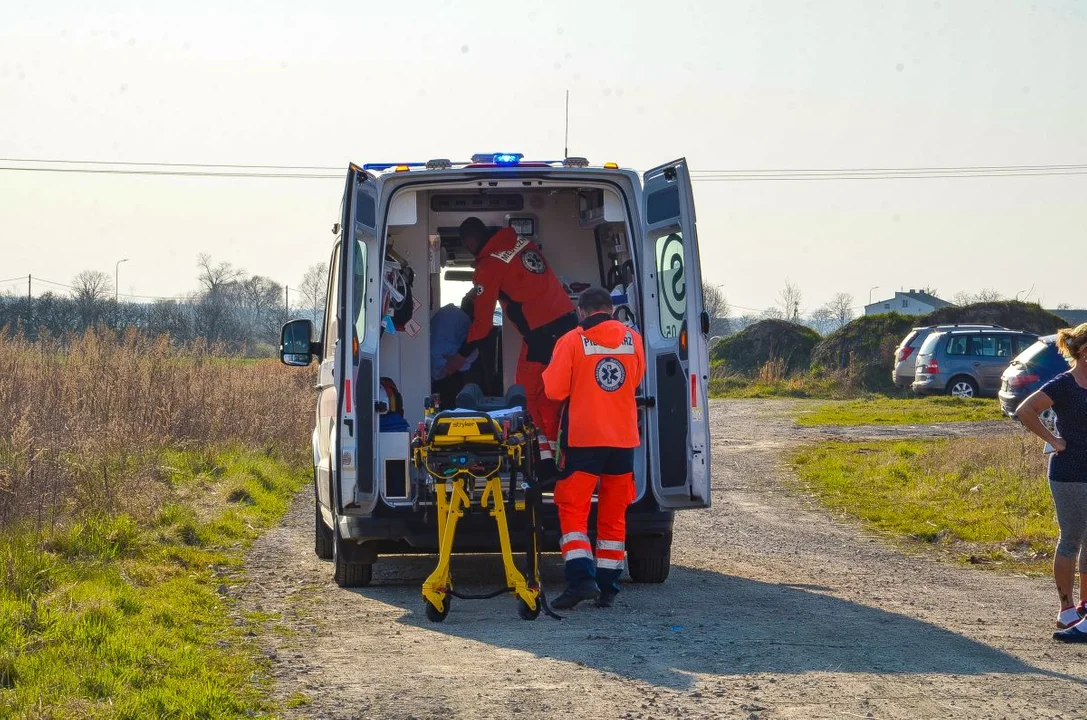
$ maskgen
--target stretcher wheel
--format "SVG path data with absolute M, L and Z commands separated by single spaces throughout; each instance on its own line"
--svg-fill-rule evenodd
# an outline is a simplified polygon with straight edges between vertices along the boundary
M 542 603 L 538 597 L 537 600 L 535 609 L 530 609 L 527 603 L 523 599 L 519 598 L 517 600 L 517 611 L 520 618 L 527 621 L 535 620 L 539 615 L 541 611 Z
M 437 623 L 444 621 L 448 615 L 451 604 L 451 596 L 447 595 L 444 599 L 443 605 L 444 609 L 440 611 L 428 600 L 424 599 L 425 611 L 426 616 L 429 621 Z

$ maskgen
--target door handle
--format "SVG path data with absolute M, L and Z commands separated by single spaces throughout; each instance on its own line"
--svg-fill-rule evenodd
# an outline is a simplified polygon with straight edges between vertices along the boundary
M 647 396 L 636 398 L 636 406 L 639 407 L 654 408 L 656 404 L 655 397 Z

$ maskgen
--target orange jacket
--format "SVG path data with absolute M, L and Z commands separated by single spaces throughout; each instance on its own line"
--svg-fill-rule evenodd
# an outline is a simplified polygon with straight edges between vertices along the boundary
M 581 326 L 563 336 L 556 344 L 551 362 L 543 373 L 546 396 L 555 401 L 569 401 L 563 416 L 563 444 L 569 447 L 594 447 L 633 448 L 640 444 L 635 396 L 636 388 L 641 384 L 645 370 L 644 348 L 640 334 L 603 312 L 588 317 Z
M 473 278 L 476 293 L 474 317 L 461 353 L 470 352 L 471 346 L 489 335 L 493 327 L 493 311 L 496 301 L 501 301 L 504 313 L 517 327 L 523 338 L 528 338 L 531 331 L 538 329 L 575 310 L 562 285 L 544 258 L 538 246 L 530 240 L 519 238 L 512 228 L 507 227 L 499 231 L 487 241 L 477 257 Z

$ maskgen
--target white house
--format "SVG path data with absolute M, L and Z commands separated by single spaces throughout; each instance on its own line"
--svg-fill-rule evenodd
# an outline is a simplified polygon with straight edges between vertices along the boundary
M 937 309 L 949 306 L 953 304 L 925 292 L 912 289 L 907 292 L 895 292 L 894 297 L 890 299 L 875 302 L 865 306 L 865 315 L 873 315 L 892 312 L 908 315 L 924 315 L 932 312 Z

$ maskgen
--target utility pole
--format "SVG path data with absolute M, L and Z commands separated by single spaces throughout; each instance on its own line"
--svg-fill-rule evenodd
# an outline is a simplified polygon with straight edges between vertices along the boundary
M 289 287 L 285 285 L 284 287 L 285 293 L 285 314 L 289 316 L 290 311 L 289 310 Z
M 568 143 L 569 131 L 569 89 L 566 93 L 565 122 L 564 147 L 564 158 L 569 157 Z
M 32 302 L 32 275 L 28 273 L 28 303 Z
M 126 258 L 118 261 L 115 265 L 115 303 L 117 303 L 119 295 L 119 288 L 118 281 L 119 265 L 124 262 L 129 260 Z

